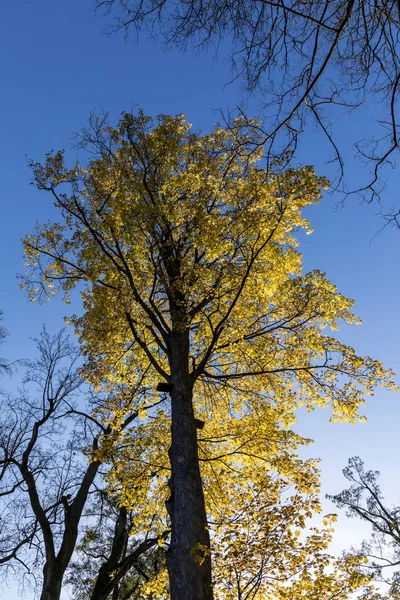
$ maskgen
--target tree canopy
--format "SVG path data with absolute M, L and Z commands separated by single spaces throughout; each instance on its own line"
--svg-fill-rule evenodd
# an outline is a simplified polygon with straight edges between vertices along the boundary
M 115 129 L 105 120 L 93 118 L 82 139 L 82 147 L 90 152 L 88 161 L 65 167 L 62 151 L 48 155 L 44 164 L 32 163 L 35 185 L 51 193 L 60 212 L 60 222 L 41 224 L 25 240 L 27 271 L 24 283 L 32 300 L 42 300 L 62 289 L 68 302 L 70 290 L 79 283 L 83 302 L 83 314 L 72 318 L 86 358 L 85 377 L 104 391 L 117 384 L 142 388 L 143 394 L 137 394 L 137 410 L 154 398 L 159 380 L 164 383 L 163 405 L 149 416 L 139 443 L 116 468 L 116 472 L 139 451 L 142 464 L 154 452 L 160 456 L 159 467 L 171 469 L 168 481 L 169 496 L 165 496 L 165 479 L 151 477 L 147 468 L 144 486 L 165 500 L 172 531 L 167 560 L 172 598 L 212 598 L 210 531 L 212 520 L 210 475 L 207 465 L 232 454 L 240 467 L 253 473 L 269 462 L 262 444 L 274 442 L 264 431 L 272 423 L 289 426 L 297 407 L 331 406 L 333 420 L 357 421 L 359 408 L 378 383 L 392 389 L 392 373 L 371 357 L 360 358 L 354 350 L 323 330 L 336 330 L 339 322 L 358 323 L 351 311 L 352 301 L 341 295 L 320 271 L 303 274 L 296 232 L 300 227 L 312 232 L 301 210 L 317 202 L 328 182 L 306 167 L 274 174 L 260 166 L 262 150 L 257 124 L 240 118 L 228 129 L 219 127 L 207 135 L 195 134 L 183 116 L 160 116 L 155 121 L 141 112 L 137 115 L 124 114 Z M 124 488 L 125 502 L 148 502 L 142 488 L 131 479 Z M 125 417 L 124 400 L 118 397 L 108 407 L 116 429 Z M 251 494 L 256 482 L 244 484 Z M 232 467 L 220 467 L 221 476 Z

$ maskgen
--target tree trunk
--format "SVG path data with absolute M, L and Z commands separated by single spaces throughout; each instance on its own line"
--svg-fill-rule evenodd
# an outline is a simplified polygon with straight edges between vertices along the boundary
M 43 585 L 40 600 L 59 600 L 61 594 L 62 584 L 65 572 L 69 564 L 76 545 L 78 534 L 78 528 L 80 520 L 87 498 L 89 490 L 99 469 L 100 463 L 95 460 L 89 464 L 78 491 L 73 502 L 70 506 L 66 498 L 62 496 L 61 501 L 64 506 L 64 531 L 61 545 L 57 556 L 54 556 L 54 537 L 46 517 L 43 520 L 42 531 L 45 542 L 47 538 L 46 553 L 46 563 L 43 569 Z M 39 514 L 44 511 L 41 506 L 34 496 L 32 506 L 39 505 Z M 97 448 L 97 438 L 92 447 Z
M 60 600 L 61 590 L 61 582 L 54 582 L 56 583 L 49 582 L 49 585 L 44 588 L 41 595 L 40 600 Z
M 90 599 L 91 600 L 106 600 L 113 592 L 113 598 L 118 596 L 117 592 L 114 596 L 115 589 L 118 591 L 118 579 L 114 580 L 113 573 L 121 569 L 120 561 L 123 556 L 128 536 L 127 519 L 127 508 L 121 507 L 119 513 L 114 532 L 114 537 L 110 555 L 100 568 L 97 577 Z
M 166 504 L 171 520 L 171 543 L 167 555 L 167 564 L 169 575 L 171 600 L 213 600 L 211 572 L 210 539 L 207 522 L 203 489 L 200 473 L 197 443 L 197 435 L 192 400 L 192 387 L 189 377 L 189 333 L 185 331 L 171 333 L 171 347 L 170 360 L 172 389 L 171 394 L 172 420 L 172 440 L 169 452 L 172 475 L 169 483 L 171 494 Z
M 44 568 L 44 580 L 40 600 L 60 600 L 64 571 L 61 572 L 55 564 L 51 570 L 47 567 Z

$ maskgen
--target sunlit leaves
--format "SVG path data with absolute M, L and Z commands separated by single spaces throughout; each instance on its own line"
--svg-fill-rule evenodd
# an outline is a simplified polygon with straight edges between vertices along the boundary
M 290 595 L 285 584 L 275 589 L 275 598 L 310 597 L 308 579 L 332 586 L 332 596 L 343 597 L 320 566 L 328 560 L 322 556 L 314 574 L 308 563 L 314 543 L 323 551 L 327 546 L 328 533 L 312 533 L 306 550 L 302 551 L 304 519 L 316 510 L 317 479 L 312 466 L 297 460 L 295 453 L 300 440 L 285 430 L 295 419 L 296 407 L 331 406 L 333 420 L 357 421 L 359 408 L 378 384 L 393 388 L 392 373 L 374 359 L 361 357 L 328 332 L 337 330 L 340 322 L 356 324 L 360 321 L 351 312 L 352 305 L 320 271 L 303 274 L 296 231 L 312 229 L 302 214 L 304 208 L 318 203 L 327 180 L 317 177 L 311 166 L 268 175 L 260 166 L 261 148 L 257 126 L 241 118 L 229 129 L 218 128 L 206 136 L 195 134 L 182 115 L 151 118 L 139 115 L 124 114 L 116 128 L 94 117 L 81 143 L 89 151 L 88 160 L 69 169 L 64 165 L 62 152 L 48 156 L 44 165 L 32 164 L 36 186 L 51 193 L 60 212 L 60 223 L 41 224 L 25 240 L 27 271 L 24 284 L 32 299 L 42 300 L 60 290 L 68 294 L 80 282 L 84 313 L 71 318 L 86 357 L 85 377 L 99 387 L 139 390 L 132 402 L 143 418 L 135 429 L 118 437 L 118 424 L 124 417 L 124 399 L 117 396 L 103 410 L 114 417 L 116 435 L 98 452 L 108 452 L 114 463 L 110 482 L 125 505 L 138 507 L 137 533 L 142 533 L 156 514 L 152 527 L 166 527 L 164 503 L 168 490 L 169 407 L 166 398 L 162 410 L 144 408 L 154 404 L 157 381 L 170 378 L 171 332 L 188 332 L 190 347 L 189 365 L 195 415 L 206 423 L 199 437 L 199 452 L 210 520 L 221 518 L 223 540 L 215 552 L 227 552 L 232 562 L 236 552 L 244 556 L 245 529 L 226 530 L 228 521 L 241 511 L 247 514 L 249 549 L 261 528 L 256 516 L 264 514 L 257 503 L 261 497 L 271 509 L 265 520 L 280 519 L 277 505 L 287 484 L 298 490 L 287 502 L 291 512 L 282 531 L 290 560 L 268 566 L 279 571 L 278 583 L 291 577 L 289 569 L 304 569 L 303 584 Z M 260 561 L 271 537 L 254 542 L 254 560 Z M 220 533 L 217 524 L 211 534 L 217 540 Z

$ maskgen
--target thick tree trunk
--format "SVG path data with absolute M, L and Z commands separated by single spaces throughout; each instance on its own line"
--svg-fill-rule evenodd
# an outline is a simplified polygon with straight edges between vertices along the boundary
M 44 580 L 40 600 L 60 600 L 64 571 L 60 571 L 56 565 L 51 569 L 45 567 L 44 572 Z
M 198 454 L 196 426 L 192 402 L 192 388 L 189 378 L 189 336 L 187 332 L 172 332 L 170 358 L 172 391 L 171 392 L 172 418 L 172 443 L 169 451 L 172 474 L 170 481 L 171 492 L 167 507 L 171 520 L 171 543 L 167 555 L 167 564 L 169 575 L 171 600 L 213 600 L 211 572 L 210 539 L 207 522 L 203 489 L 200 473 Z
M 60 600 L 61 590 L 61 582 L 55 582 L 53 585 L 50 581 L 49 584 L 45 589 L 44 588 L 41 595 L 40 600 Z

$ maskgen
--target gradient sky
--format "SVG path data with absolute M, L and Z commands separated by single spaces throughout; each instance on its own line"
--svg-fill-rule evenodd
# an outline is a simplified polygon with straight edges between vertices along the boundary
M 70 148 L 72 136 L 87 120 L 90 110 L 106 109 L 116 121 L 121 111 L 140 106 L 148 113 L 185 113 L 196 129 L 209 130 L 217 119 L 216 109 L 233 107 L 241 100 L 239 84 L 223 85 L 231 79 L 227 61 L 215 59 L 213 53 L 201 54 L 165 52 L 143 35 L 140 44 L 124 40 L 122 35 L 109 37 L 101 34 L 108 21 L 93 14 L 90 0 L 38 0 L 0 3 L 0 159 L 1 177 L 0 266 L 1 272 L 0 307 L 4 312 L 4 325 L 10 334 L 1 354 L 10 359 L 31 356 L 32 340 L 45 322 L 50 331 L 57 331 L 69 310 L 57 298 L 44 306 L 31 305 L 17 286 L 16 273 L 22 270 L 23 260 L 20 240 L 32 227 L 36 219 L 43 222 L 53 215 L 50 198 L 29 186 L 30 176 L 26 156 L 39 161 L 49 149 Z M 383 224 L 378 215 L 379 206 L 360 204 L 357 199 L 349 200 L 341 210 L 335 208 L 340 197 L 327 193 L 319 207 L 307 211 L 316 233 L 301 238 L 306 270 L 317 268 L 326 272 L 342 293 L 356 299 L 355 312 L 363 319 L 363 326 L 342 329 L 341 339 L 354 346 L 359 353 L 372 355 L 400 373 L 400 348 L 398 255 L 400 242 L 400 232 L 388 227 L 376 236 Z M 390 503 L 400 499 L 398 464 L 400 441 L 398 434 L 399 396 L 378 390 L 363 412 L 368 418 L 367 425 L 329 425 L 329 411 L 300 414 L 297 431 L 316 440 L 307 455 L 322 457 L 322 494 L 338 492 L 346 485 L 341 471 L 350 456 L 359 455 L 364 459 L 367 467 L 382 470 L 382 487 Z M 353 163 L 349 140 L 373 129 L 373 118 L 380 110 L 371 102 L 368 112 L 337 120 L 335 130 L 349 163 L 348 180 L 350 185 L 364 176 L 361 165 Z M 310 130 L 301 143 L 298 158 L 302 164 L 315 164 L 319 174 L 330 174 L 331 167 L 323 163 L 327 150 L 318 132 Z M 366 530 L 354 520 L 347 520 L 341 514 L 334 547 L 337 552 L 361 539 Z M 384 197 L 386 206 L 398 205 L 399 176 L 395 169 L 386 173 L 390 179 Z M 0 590 L 0 599 L 13 600 L 17 597 L 14 586 Z M 325 502 L 326 513 L 334 511 L 333 505 Z M 12 382 L 3 379 L 2 387 L 12 386 Z

